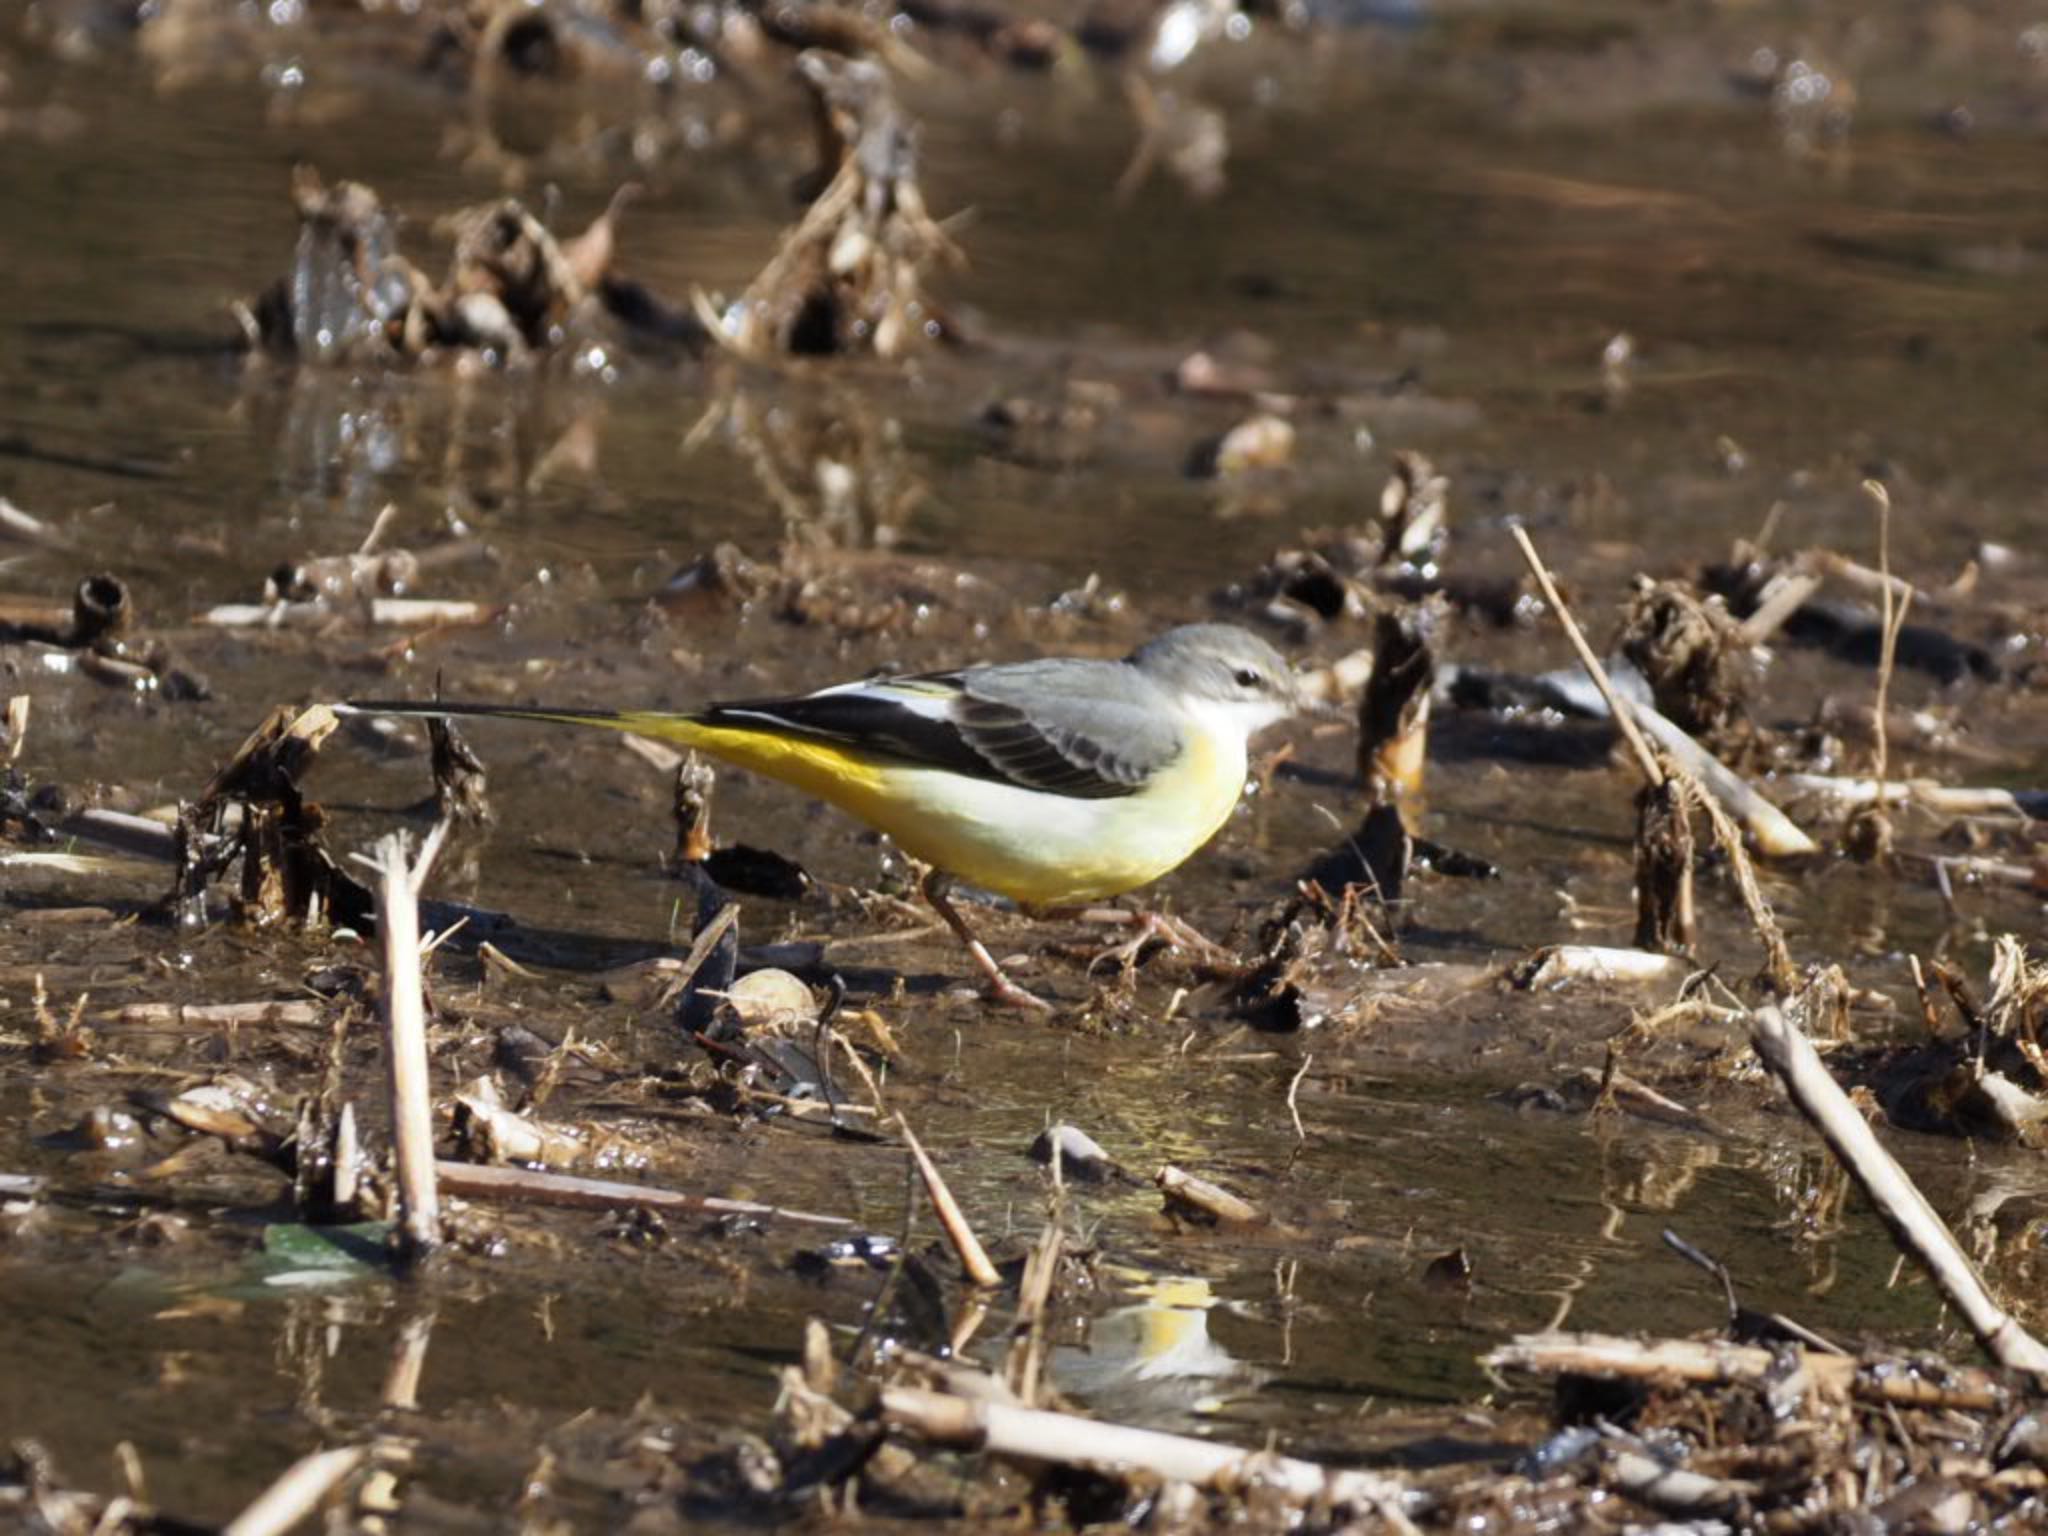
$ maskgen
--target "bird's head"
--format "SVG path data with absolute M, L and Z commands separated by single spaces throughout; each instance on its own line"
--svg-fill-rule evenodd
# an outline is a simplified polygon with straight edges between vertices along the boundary
M 1127 662 L 1181 701 L 1186 707 L 1231 726 L 1246 737 L 1299 711 L 1305 703 L 1297 678 L 1285 659 L 1264 639 L 1232 624 L 1206 623 L 1177 627 L 1156 637 L 1131 654 Z

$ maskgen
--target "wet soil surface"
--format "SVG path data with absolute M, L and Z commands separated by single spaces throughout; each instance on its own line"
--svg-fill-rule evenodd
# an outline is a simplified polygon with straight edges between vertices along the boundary
M 1352 1464 L 1485 1470 L 1544 1433 L 1539 1399 L 1498 1394 L 1476 1362 L 1496 1342 L 1548 1324 L 1663 1335 L 1718 1327 L 1722 1294 L 1661 1242 L 1671 1228 L 1729 1265 L 1749 1306 L 1905 1349 L 1970 1349 L 1751 1058 L 1737 1004 L 1756 999 L 1760 952 L 1723 857 L 1704 858 L 1694 963 L 1649 980 L 1514 984 L 1518 962 L 1547 944 L 1629 945 L 1636 931 L 1634 773 L 1601 721 L 1459 693 L 1448 675 L 1534 675 L 1574 665 L 1507 532 L 1525 526 L 1604 650 L 1638 574 L 1709 585 L 1708 568 L 1823 550 L 1875 571 L 1882 487 L 1892 568 L 1916 589 L 1888 701 L 1890 777 L 2047 790 L 2041 262 L 2048 257 L 2048 34 L 2025 7 L 1339 7 L 1295 19 L 1221 7 L 1184 61 L 1165 22 L 1041 12 L 1018 34 L 902 23 L 893 97 L 916 131 L 918 217 L 937 223 L 907 335 L 849 318 L 824 358 L 712 337 L 799 219 L 819 136 L 790 42 L 743 10 L 665 29 L 564 5 L 534 20 L 195 4 L 7 7 L 0 37 L 0 495 L 0 680 L 19 697 L 5 851 L 94 855 L 0 867 L 0 1440 L 34 1439 L 70 1482 L 221 1522 L 306 1449 L 396 1433 L 409 1445 L 403 1517 L 417 1526 L 747 1522 L 808 1507 L 735 1475 L 812 1318 L 943 1349 L 969 1303 L 887 1117 L 822 1118 L 734 1086 L 660 996 L 661 963 L 690 953 L 702 892 L 672 860 L 674 767 L 608 735 L 476 721 L 494 819 L 455 833 L 428 886 L 430 927 L 469 917 L 430 967 L 437 1097 L 488 1073 L 584 1139 L 583 1170 L 849 1222 L 467 1203 L 445 1255 L 401 1279 L 376 1250 L 320 1249 L 274 1162 L 166 1107 L 197 1084 L 246 1080 L 256 1120 L 288 1130 L 302 1097 L 353 1103 L 374 1147 L 385 1127 L 370 923 L 302 923 L 217 894 L 172 913 L 170 865 L 75 840 L 86 809 L 158 815 L 192 801 L 272 709 L 363 696 L 674 709 L 890 671 L 1051 654 L 1117 656 L 1172 623 L 1219 616 L 1261 631 L 1307 671 L 1376 644 L 1375 614 L 1447 588 L 1425 778 L 1402 802 L 1409 832 L 1451 850 L 1315 962 L 1296 1004 L 1251 1008 L 1230 974 L 1180 949 L 1094 966 L 1101 931 L 970 902 L 971 918 L 1051 1017 L 994 1009 L 888 843 L 773 782 L 722 772 L 711 831 L 802 866 L 796 894 L 739 896 L 739 942 L 846 996 L 838 1020 L 1002 1264 L 1023 1256 L 1055 1201 L 1080 1251 L 1051 1326 L 1053 1387 L 1103 1416 Z M 1884 1052 L 1929 1038 L 1913 960 L 1990 999 L 1997 936 L 2039 947 L 2045 864 L 2027 816 L 1900 810 L 1888 858 L 1849 859 L 1840 809 L 1799 799 L 1789 774 L 1869 775 L 1877 596 L 1837 572 L 1821 608 L 1781 632 L 1724 751 L 1822 845 L 1761 872 L 1801 979 L 1839 965 L 1847 1045 L 1882 1098 Z M 233 312 L 304 258 L 294 167 L 372 187 L 413 267 L 442 272 L 453 211 L 511 195 L 566 243 L 634 182 L 592 293 L 641 293 L 522 340 L 422 283 L 418 349 L 324 361 L 245 342 Z M 1299 720 L 1262 737 L 1252 790 L 1212 845 L 1143 896 L 1239 953 L 1364 816 L 1350 677 L 1342 720 Z M 2029 1321 L 2043 1177 L 2031 1139 L 1929 1114 L 1890 1141 Z M 425 731 L 346 720 L 302 780 L 335 859 L 432 818 Z M 1412 557 L 1343 565 L 1344 541 L 1386 522 L 1404 479 L 1441 477 L 1448 532 Z M 1151 1175 L 1171 1162 L 1252 1199 L 1269 1220 L 1232 1230 L 1164 1210 Z M 1085 1128 L 1124 1172 L 1059 1194 L 1027 1149 L 1051 1122 Z M 73 630 L 79 582 L 105 575 L 129 613 L 106 643 Z M 1001 1500 L 942 1487 L 902 1516 L 970 1518 Z M 824 1259 L 851 1232 L 902 1245 L 911 1262 Z M 1011 1304 L 1000 1291 L 970 1356 L 999 1353 Z M 876 1086 L 839 1067 L 834 1092 L 867 1110 Z M 396 548 L 410 563 L 365 575 L 349 555 Z M 1613 1067 L 1666 1097 L 1600 1092 Z

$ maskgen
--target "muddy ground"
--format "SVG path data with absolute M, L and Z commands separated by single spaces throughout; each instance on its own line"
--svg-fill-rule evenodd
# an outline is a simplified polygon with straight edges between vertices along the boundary
M 1769 995 L 1753 925 L 1704 829 L 1694 958 L 1647 982 L 1515 983 L 1545 945 L 1632 943 L 1636 775 L 1605 722 L 1452 683 L 1575 665 L 1508 533 L 1526 527 L 1604 652 L 1639 574 L 1700 589 L 1746 558 L 1825 573 L 1817 607 L 1738 658 L 1745 696 L 1717 748 L 1812 833 L 1818 852 L 1760 863 L 1807 1015 L 1842 1033 L 1838 1064 L 2009 1305 L 2038 1327 L 2039 1153 L 2027 1114 L 1986 1122 L 1921 1089 L 1912 1051 L 1981 1027 L 2002 934 L 2039 954 L 2048 755 L 2042 398 L 2048 28 L 2019 5 L 1405 6 L 946 9 L 125 5 L 0 5 L 0 678 L 16 714 L 0 901 L 0 1437 L 18 1446 L 5 1519 L 57 1526 L 53 1488 L 206 1525 L 227 1520 L 302 1452 L 379 1437 L 394 1480 L 352 1510 L 419 1529 L 756 1523 L 849 1503 L 843 1481 L 745 1476 L 812 1316 L 843 1346 L 945 1347 L 970 1301 L 887 1118 L 779 1106 L 689 1038 L 654 963 L 690 952 L 702 889 L 676 870 L 672 768 L 612 737 L 476 722 L 493 820 L 456 831 L 428 886 L 430 926 L 469 916 L 430 968 L 437 1094 L 486 1074 L 583 1138 L 585 1171 L 841 1219 L 914 1257 L 824 1263 L 841 1230 L 788 1220 L 467 1204 L 446 1253 L 400 1277 L 377 1247 L 316 1253 L 269 1136 L 311 1095 L 354 1103 L 377 1150 L 385 1124 L 370 921 L 304 921 L 225 883 L 173 904 L 170 864 L 89 840 L 87 810 L 174 818 L 273 709 L 369 695 L 672 708 L 889 671 L 1054 653 L 1115 656 L 1173 622 L 1220 616 L 1259 630 L 1307 671 L 1385 644 L 1378 618 L 1441 590 L 1426 780 L 1400 802 L 1409 832 L 1446 849 L 1303 970 L 1305 1003 L 1251 1003 L 1233 969 L 1161 948 L 1103 967 L 1100 932 L 975 905 L 996 953 L 1059 1006 L 1049 1020 L 991 1008 L 887 843 L 771 782 L 720 774 L 712 833 L 800 864 L 800 892 L 738 895 L 739 940 L 845 999 L 838 1022 L 880 1083 L 840 1069 L 835 1093 L 913 1125 L 1000 1263 L 1021 1258 L 1055 1210 L 1075 1253 L 1048 1324 L 1051 1386 L 1070 1406 L 1470 1492 L 1551 1432 L 1548 1390 L 1481 1370 L 1488 1349 L 1544 1326 L 1683 1336 L 1723 1325 L 1722 1291 L 1661 1240 L 1669 1228 L 1730 1266 L 1744 1303 L 1857 1344 L 1971 1360 L 1973 1346 L 1749 1054 L 1742 1010 Z M 1366 813 L 1348 671 L 1342 716 L 1274 730 L 1243 805 L 1211 847 L 1143 896 L 1252 960 L 1282 907 Z M 827 324 L 760 285 L 834 165 L 799 50 L 879 58 L 894 124 L 847 220 L 873 216 Z M 411 296 L 352 341 L 279 322 L 267 289 L 309 305 L 309 207 L 346 181 L 375 190 Z M 425 732 L 345 721 L 301 778 L 334 860 L 433 819 Z M 868 1500 L 873 1516 L 948 1528 L 1026 1508 L 1045 1522 L 1120 1512 L 962 1460 Z M 510 196 L 582 266 L 527 317 L 438 220 Z M 2019 810 L 1900 809 L 1886 851 L 1791 775 L 1870 776 L 2020 791 Z M 1171 1162 L 1256 1201 L 1269 1220 L 1233 1230 L 1163 1209 L 1151 1175 Z M 1085 1128 L 1125 1173 L 1058 1193 L 1027 1149 L 1053 1121 Z M 1876 742 L 1880 559 L 1915 589 Z M 230 1075 L 255 1086 L 241 1138 L 172 1112 L 180 1094 Z M 1391 548 L 1417 498 L 1443 500 L 1443 536 Z M 969 1357 L 1000 1355 L 1016 1296 L 1001 1290 Z M 606 248 L 573 242 L 630 182 Z M 1650 1093 L 1600 1094 L 1615 1066 Z

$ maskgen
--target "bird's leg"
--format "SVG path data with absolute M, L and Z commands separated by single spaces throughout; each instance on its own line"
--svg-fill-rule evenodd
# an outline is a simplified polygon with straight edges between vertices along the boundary
M 1052 1005 L 1011 980 L 948 898 L 951 877 L 934 868 L 925 875 L 921 887 L 924 897 L 965 947 L 988 981 L 992 1000 L 1002 1005 L 1051 1012 Z

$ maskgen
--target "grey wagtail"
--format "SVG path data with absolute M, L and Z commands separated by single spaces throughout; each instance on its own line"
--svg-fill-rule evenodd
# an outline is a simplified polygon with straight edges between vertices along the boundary
M 1195 624 L 1169 630 L 1120 660 L 1055 658 L 852 682 L 791 698 L 721 703 L 685 713 L 586 710 L 444 702 L 352 701 L 344 710 L 369 714 L 485 716 L 597 726 L 666 740 L 783 781 L 863 820 L 930 867 L 922 892 L 971 954 L 1001 1003 L 1047 1007 L 1008 978 L 947 897 L 955 877 L 1037 909 L 1072 906 L 1135 890 L 1176 868 L 1213 836 L 1241 797 L 1252 735 L 1302 706 L 1298 682 L 1285 660 L 1265 641 L 1233 625 Z

